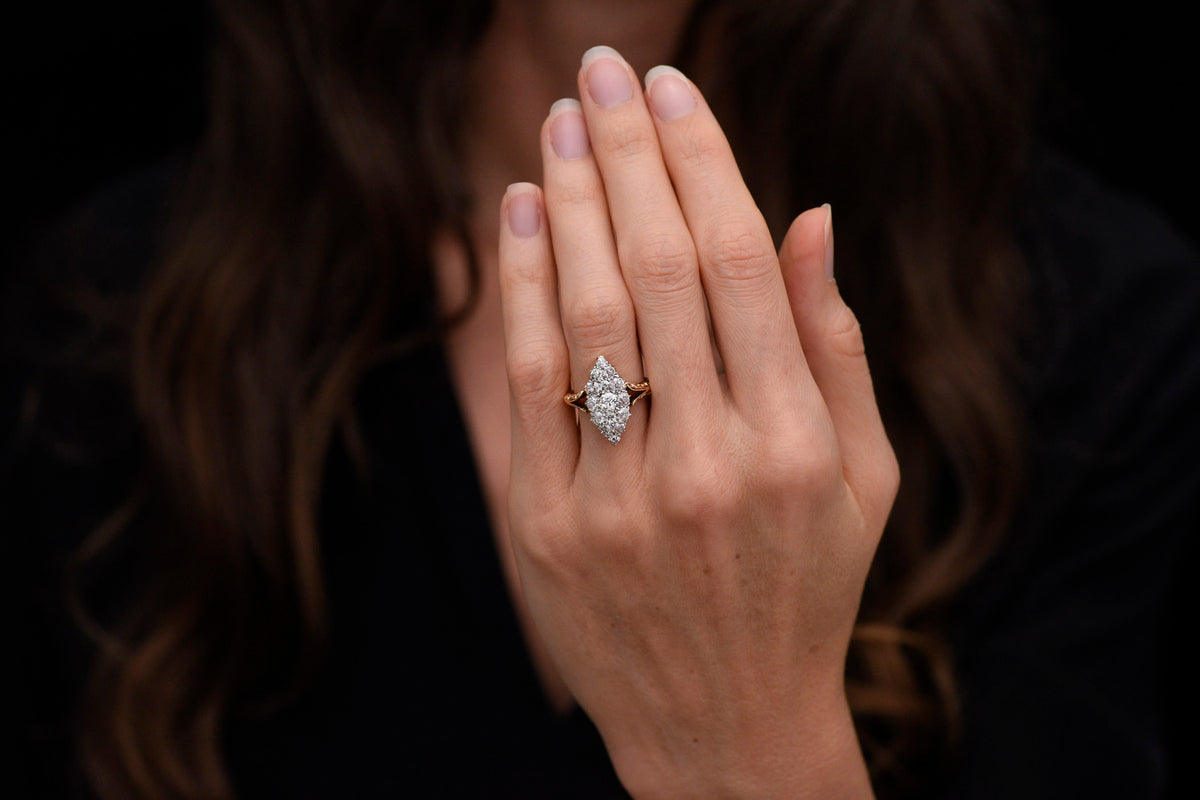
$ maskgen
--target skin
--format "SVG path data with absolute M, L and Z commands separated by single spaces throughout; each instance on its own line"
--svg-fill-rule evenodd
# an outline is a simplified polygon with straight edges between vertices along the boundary
M 480 295 L 473 314 L 447 337 L 448 364 L 469 435 L 501 562 L 533 663 L 550 707 L 564 713 L 575 702 L 547 652 L 527 612 L 508 533 L 508 499 L 510 460 L 509 409 L 496 245 L 499 232 L 496 210 L 491 198 L 503 197 L 508 183 L 539 178 L 542 168 L 538 133 L 550 107 L 559 97 L 574 95 L 581 54 L 599 40 L 615 44 L 638 64 L 653 65 L 667 60 L 693 2 L 687 0 L 497 0 L 493 21 L 472 62 L 464 128 L 466 167 L 476 197 L 481 199 L 470 225 L 474 248 L 481 265 Z M 437 277 L 443 307 L 458 308 L 468 291 L 466 258 L 457 240 L 446 236 L 437 248 Z
M 845 657 L 865 578 L 898 485 L 898 468 L 878 414 L 858 324 L 827 274 L 832 261 L 831 214 L 822 207 L 795 220 L 778 255 L 720 129 L 697 89 L 683 75 L 659 71 L 644 93 L 633 69 L 614 51 L 591 52 L 577 71 L 578 102 L 558 103 L 533 139 L 541 158 L 542 184 L 516 183 L 505 191 L 497 223 L 498 253 L 479 312 L 448 342 L 461 400 L 507 391 L 510 404 L 462 402 L 519 614 L 551 704 L 580 703 L 596 723 L 623 784 L 637 798 L 864 797 L 872 795 L 842 686 Z M 561 403 L 567 388 L 580 388 L 601 353 L 630 381 L 651 375 L 653 397 L 637 406 L 616 447 Z M 459 258 L 448 245 L 442 259 L 444 297 L 452 301 Z M 504 152 L 502 135 L 489 152 Z

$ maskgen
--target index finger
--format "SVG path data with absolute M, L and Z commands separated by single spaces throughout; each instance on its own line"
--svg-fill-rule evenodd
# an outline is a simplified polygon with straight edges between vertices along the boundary
M 762 215 L 748 191 L 724 133 L 697 88 L 676 69 L 662 66 L 651 69 L 646 78 L 646 96 L 662 147 L 663 158 L 699 256 L 699 267 L 716 338 L 735 405 L 747 412 L 776 416 L 779 409 L 814 396 L 814 385 L 806 365 L 772 238 Z

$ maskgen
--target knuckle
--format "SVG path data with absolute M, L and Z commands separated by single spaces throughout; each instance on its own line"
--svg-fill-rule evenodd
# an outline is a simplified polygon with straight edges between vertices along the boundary
M 508 499 L 511 539 L 514 550 L 544 573 L 560 573 L 573 567 L 579 560 L 579 547 L 574 526 L 570 524 L 571 510 L 565 496 L 546 491 L 545 485 L 516 474 L 509 487 Z
M 711 236 L 706 250 L 711 269 L 720 277 L 732 281 L 761 278 L 771 270 L 775 257 L 772 249 L 763 243 L 771 241 L 748 225 L 727 225 L 718 230 Z
M 553 267 L 538 258 L 516 258 L 501 259 L 498 272 L 501 289 L 510 297 L 518 295 L 522 291 L 528 292 L 531 285 L 545 285 L 551 278 Z
M 840 451 L 835 441 L 820 440 L 806 444 L 803 460 L 795 472 L 800 483 L 813 493 L 819 495 L 840 488 L 844 482 L 843 464 Z
M 655 292 L 673 293 L 693 285 L 696 278 L 696 258 L 694 246 L 689 238 L 668 232 L 656 231 L 643 234 L 634 246 L 631 261 L 633 265 L 633 276 L 643 288 Z
M 900 489 L 901 473 L 899 463 L 889 443 L 884 443 L 865 467 L 858 470 L 851 477 L 849 490 L 859 509 L 860 521 L 869 535 L 862 540 L 864 546 L 868 547 L 867 558 L 871 557 L 879 537 L 886 527 Z
M 547 201 L 548 213 L 552 213 L 556 207 L 586 208 L 603 202 L 603 194 L 600 186 L 596 181 L 588 179 L 570 180 L 563 176 L 547 184 Z
M 836 448 L 818 437 L 806 436 L 801 431 L 790 432 L 778 432 L 762 440 L 759 446 L 760 457 L 754 483 L 769 495 L 786 500 L 807 497 L 817 499 L 826 497 L 842 485 L 842 471 L 840 457 Z
M 720 525 L 733 517 L 738 494 L 737 480 L 726 470 L 721 468 L 722 460 L 699 456 L 685 458 L 666 468 L 657 485 L 657 502 L 663 518 L 669 523 L 677 525 L 696 526 Z
M 513 541 L 527 561 L 543 574 L 560 574 L 573 572 L 580 565 L 581 557 L 579 543 L 568 525 L 554 525 L 544 521 L 532 523 L 520 530 L 514 530 Z
M 833 313 L 826 327 L 826 339 L 830 347 L 836 354 L 848 358 L 860 358 L 865 356 L 865 345 L 859 321 L 853 311 L 844 303 L 840 303 L 838 308 Z
M 760 440 L 758 462 L 760 466 L 758 480 L 779 480 L 785 482 L 791 480 L 791 476 L 806 472 L 809 468 L 811 454 L 804 439 L 789 430 L 772 432 Z
M 664 519 L 671 524 L 692 527 L 711 527 L 721 529 L 733 516 L 730 498 L 733 493 L 730 485 L 704 475 L 691 474 L 667 481 L 660 497 L 660 506 Z
M 511 389 L 517 402 L 536 399 L 539 404 L 544 403 L 546 397 L 552 397 L 563 389 L 562 366 L 567 358 L 564 348 L 549 341 L 534 340 L 508 348 L 506 355 L 506 368 Z
M 731 159 L 732 155 L 727 145 L 723 142 L 710 136 L 699 135 L 690 137 L 680 143 L 677 152 L 683 163 L 689 168 L 697 170 L 705 170 L 725 159 Z
M 620 503 L 609 502 L 591 504 L 586 525 L 587 532 L 588 558 L 593 563 L 600 561 L 608 563 L 632 563 L 637 561 L 643 539 L 640 533 L 639 520 L 644 519 L 644 515 L 637 514 Z
M 598 141 L 593 143 L 593 147 L 604 150 L 621 160 L 636 158 L 646 154 L 657 147 L 658 142 L 656 133 L 648 127 L 635 120 L 624 120 L 613 124 Z
M 582 293 L 573 299 L 564 311 L 564 317 L 575 341 L 584 348 L 601 350 L 629 340 L 633 329 L 632 305 L 624 293 L 611 290 L 598 290 Z
M 900 465 L 894 452 L 889 444 L 881 455 L 876 481 L 877 489 L 879 515 L 885 522 L 890 513 L 899 491 L 901 476 Z

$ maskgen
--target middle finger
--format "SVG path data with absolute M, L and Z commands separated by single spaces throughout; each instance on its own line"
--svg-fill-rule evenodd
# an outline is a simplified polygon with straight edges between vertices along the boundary
M 655 127 L 641 93 L 640 84 L 629 65 L 612 48 L 596 47 L 585 53 L 579 78 L 581 99 L 594 155 L 602 177 L 620 263 L 634 305 L 643 359 L 654 392 L 655 416 L 662 415 L 668 429 L 694 425 L 697 416 L 710 417 L 719 405 L 721 395 L 709 336 L 704 298 L 695 247 L 664 164 Z

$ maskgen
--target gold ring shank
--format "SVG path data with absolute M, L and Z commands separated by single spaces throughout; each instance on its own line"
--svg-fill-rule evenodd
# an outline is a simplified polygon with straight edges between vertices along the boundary
M 636 402 L 644 397 L 648 397 L 651 393 L 650 385 L 648 379 L 638 383 L 625 382 L 625 387 L 630 396 L 630 406 L 632 407 Z M 565 394 L 563 399 L 565 404 L 582 411 L 590 413 L 587 404 L 587 391 L 585 389 L 578 392 Z

